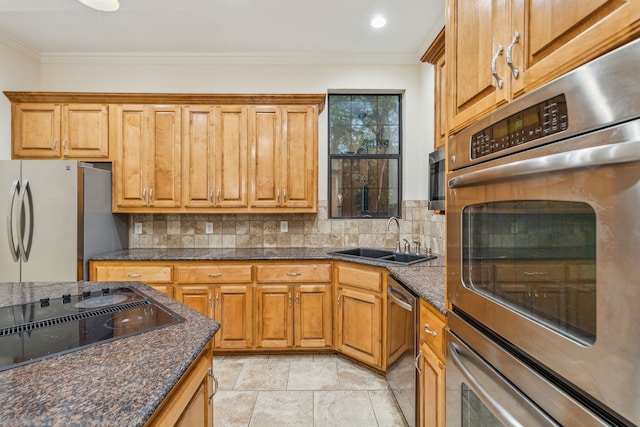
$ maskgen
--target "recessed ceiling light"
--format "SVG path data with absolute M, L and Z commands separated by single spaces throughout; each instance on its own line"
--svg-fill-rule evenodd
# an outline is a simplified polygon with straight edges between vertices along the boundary
M 82 3 L 96 10 L 109 12 L 118 10 L 119 6 L 119 0 L 78 0 Z
M 386 24 L 386 19 L 381 15 L 376 15 L 376 16 L 372 18 L 370 25 L 374 28 L 378 29 L 384 27 Z

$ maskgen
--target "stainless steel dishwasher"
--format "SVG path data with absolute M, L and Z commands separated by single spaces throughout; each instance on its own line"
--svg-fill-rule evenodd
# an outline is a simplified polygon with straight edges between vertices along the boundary
M 417 371 L 415 367 L 415 363 L 417 348 L 416 326 L 418 319 L 418 300 L 416 295 L 391 277 L 388 279 L 387 318 L 387 380 L 409 426 L 412 427 L 416 426 L 417 412 L 416 406 L 417 398 Z

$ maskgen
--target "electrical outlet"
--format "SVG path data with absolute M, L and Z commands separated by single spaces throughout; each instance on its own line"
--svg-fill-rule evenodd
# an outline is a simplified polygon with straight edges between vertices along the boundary
M 142 223 L 134 223 L 134 234 L 142 234 Z
M 208 221 L 205 225 L 205 233 L 208 234 L 213 234 L 213 223 L 209 222 Z
M 283 233 L 287 233 L 288 231 L 288 221 L 280 221 L 280 232 Z

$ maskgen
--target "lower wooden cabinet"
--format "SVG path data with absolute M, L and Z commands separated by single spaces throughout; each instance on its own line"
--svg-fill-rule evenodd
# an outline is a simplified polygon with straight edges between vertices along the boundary
M 372 292 L 346 288 L 339 285 L 337 289 L 337 336 L 336 349 L 344 354 L 374 367 L 382 369 L 382 301 L 380 296 Z
M 267 349 L 290 348 L 321 348 L 332 347 L 332 315 L 331 304 L 332 286 L 328 284 L 308 284 L 303 285 L 256 285 L 256 347 Z
M 213 396 L 215 392 L 212 368 L 212 353 L 209 344 L 199 356 L 154 413 L 146 426 L 168 426 L 189 427 L 194 426 L 213 427 Z
M 445 416 L 446 412 L 445 401 L 445 365 L 431 349 L 426 343 L 421 343 L 418 359 L 419 375 L 418 384 L 420 400 L 419 401 L 419 421 L 418 425 L 422 427 L 445 427 Z
M 222 325 L 215 337 L 215 347 L 222 349 L 249 349 L 253 347 L 253 318 L 252 314 L 253 304 L 253 289 L 251 285 L 177 285 L 175 289 L 175 299 L 206 316 L 211 317 Z

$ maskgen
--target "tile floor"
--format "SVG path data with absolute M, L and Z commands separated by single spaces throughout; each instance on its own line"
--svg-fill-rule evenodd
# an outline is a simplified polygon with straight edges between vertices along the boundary
M 214 370 L 219 382 L 219 390 L 214 397 L 214 423 L 215 427 L 263 426 L 276 427 L 289 426 L 312 427 L 346 426 L 351 427 L 405 427 L 406 423 L 384 377 L 336 355 L 251 355 L 247 356 L 214 356 Z

